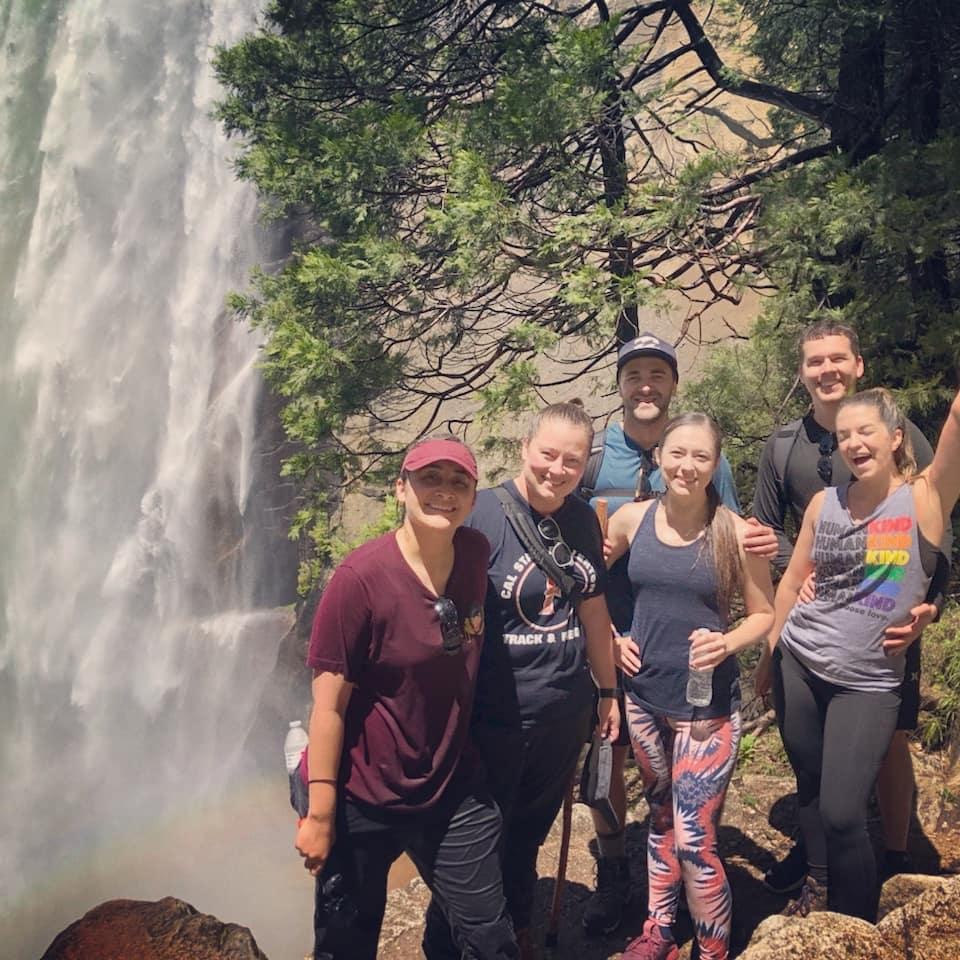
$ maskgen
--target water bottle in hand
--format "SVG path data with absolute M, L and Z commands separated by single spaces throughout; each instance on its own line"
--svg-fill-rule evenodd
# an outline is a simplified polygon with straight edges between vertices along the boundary
M 285 762 L 288 775 L 290 792 L 290 804 L 301 817 L 305 816 L 309 805 L 308 787 L 303 781 L 299 768 L 302 755 L 308 744 L 309 738 L 300 721 L 291 721 L 284 743 Z
M 691 706 L 702 707 L 708 706 L 712 701 L 713 691 L 712 682 L 714 667 L 695 669 L 691 662 L 688 667 L 688 681 L 686 691 L 686 700 Z M 700 628 L 692 633 L 692 638 L 710 632 L 707 628 Z M 691 643 L 691 659 L 693 648 Z
M 284 742 L 284 750 L 287 773 L 291 774 L 296 771 L 299 766 L 303 750 L 308 746 L 308 736 L 299 720 L 289 722 L 289 729 Z

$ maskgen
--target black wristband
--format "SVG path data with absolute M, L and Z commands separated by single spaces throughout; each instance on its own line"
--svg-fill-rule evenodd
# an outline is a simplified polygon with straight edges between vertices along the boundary
M 617 688 L 599 688 L 598 693 L 600 699 L 614 699 L 618 698 L 619 692 Z

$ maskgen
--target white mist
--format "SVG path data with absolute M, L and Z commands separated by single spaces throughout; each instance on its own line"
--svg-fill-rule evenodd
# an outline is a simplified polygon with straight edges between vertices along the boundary
M 309 946 L 310 892 L 296 864 L 280 751 L 285 725 L 278 726 L 275 757 L 247 758 L 244 745 L 290 617 L 293 582 L 280 582 L 282 535 L 262 529 L 265 457 L 257 435 L 262 389 L 256 369 L 257 337 L 225 314 L 224 294 L 245 284 L 249 266 L 270 256 L 256 221 L 256 197 L 232 177 L 229 146 L 209 114 L 218 91 L 210 69 L 211 45 L 235 40 L 253 26 L 257 3 L 246 0 L 9 0 L 0 11 L 0 170 L 0 214 L 5 227 L 0 242 L 0 764 L 0 941 L 14 958 L 38 956 L 60 928 L 107 896 L 183 897 L 227 920 L 251 926 L 266 953 Z

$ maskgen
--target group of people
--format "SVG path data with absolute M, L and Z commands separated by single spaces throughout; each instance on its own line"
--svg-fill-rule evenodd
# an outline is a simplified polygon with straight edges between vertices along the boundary
M 578 403 L 553 404 L 536 414 L 523 440 L 519 474 L 495 489 L 477 491 L 478 467 L 469 448 L 453 436 L 423 440 L 407 451 L 396 486 L 402 525 L 352 552 L 331 576 L 316 610 L 307 661 L 314 674 L 309 749 L 301 768 L 308 801 L 295 844 L 316 882 L 314 960 L 375 958 L 390 866 L 405 851 L 432 892 L 422 943 L 426 958 L 530 958 L 536 860 L 591 733 L 613 744 L 612 818 L 597 816 L 598 886 L 582 917 L 587 933 L 613 932 L 631 898 L 625 845 L 625 755 L 631 747 L 650 809 L 647 919 L 623 955 L 630 960 L 671 960 L 679 954 L 672 930 L 683 889 L 703 960 L 728 957 L 733 902 L 718 849 L 717 829 L 740 737 L 739 650 L 763 646 L 755 681 L 760 692 L 771 688 L 788 756 L 796 774 L 802 842 L 764 878 L 772 890 L 800 892 L 788 910 L 804 914 L 820 906 L 873 920 L 877 902 L 877 868 L 865 827 L 869 794 L 877 778 L 890 857 L 904 856 L 912 780 L 904 734 L 916 709 L 915 639 L 937 610 L 938 551 L 960 490 L 960 395 L 955 399 L 936 450 L 918 470 L 920 443 L 886 391 L 851 392 L 864 369 L 855 334 L 847 327 L 820 324 L 806 331 L 800 346 L 800 376 L 812 399 L 810 414 L 771 437 L 761 460 L 754 519 L 742 519 L 717 425 L 704 414 L 668 415 L 680 375 L 673 345 L 646 333 L 621 347 L 616 361 L 623 418 L 595 438 L 592 420 Z M 708 703 L 691 704 L 686 686 L 693 672 L 707 679 Z M 783 525 L 790 510 L 801 520 L 793 549 Z M 591 504 L 605 499 L 611 516 L 604 531 Z M 783 571 L 775 599 L 769 562 Z

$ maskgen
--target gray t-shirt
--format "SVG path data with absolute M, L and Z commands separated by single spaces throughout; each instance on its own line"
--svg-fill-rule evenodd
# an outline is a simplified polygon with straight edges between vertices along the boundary
M 816 676 L 836 685 L 859 691 L 897 690 L 903 678 L 905 657 L 885 655 L 882 645 L 886 627 L 909 620 L 909 610 L 924 598 L 936 560 L 936 549 L 920 536 L 911 485 L 904 483 L 863 520 L 852 520 L 847 507 L 848 485 L 828 488 L 816 526 L 813 559 L 816 566 L 816 597 L 812 602 L 795 604 L 784 627 L 781 640 L 793 655 Z

